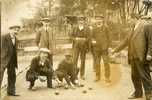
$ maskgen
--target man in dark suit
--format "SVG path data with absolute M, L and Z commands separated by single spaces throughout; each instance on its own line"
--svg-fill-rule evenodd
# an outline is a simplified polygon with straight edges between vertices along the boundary
M 130 34 L 127 37 L 118 47 L 114 49 L 113 53 L 119 52 L 121 50 L 127 46 L 128 46 L 128 61 L 131 66 L 131 76 L 135 91 L 134 92 L 129 98 L 130 99 L 132 99 L 141 98 L 143 94 L 142 85 L 142 83 L 146 94 L 147 95 L 149 95 L 149 93 L 152 89 L 151 87 L 152 85 L 151 78 L 149 72 L 149 68 L 146 67 L 148 66 L 145 66 L 146 59 L 148 46 L 147 44 L 148 42 L 145 37 L 146 35 L 144 31 L 144 29 L 147 23 L 145 20 L 141 20 L 140 18 L 135 26 L 134 31 Z M 148 31 L 147 29 L 146 31 Z
M 102 16 L 98 15 L 100 16 L 96 16 L 95 18 L 96 22 L 96 27 L 93 28 L 92 31 L 91 41 L 92 47 L 93 58 L 95 67 L 96 77 L 95 81 L 99 81 L 100 79 L 100 68 L 101 56 L 103 59 L 105 70 L 105 82 L 109 84 L 110 80 L 110 68 L 109 61 L 108 50 L 110 42 L 109 38 L 109 34 L 107 29 L 105 25 L 104 24 L 104 16 L 100 15 Z
M 35 82 L 39 75 L 40 76 L 46 76 L 47 78 L 47 86 L 48 88 L 52 88 L 52 78 L 53 72 L 52 65 L 49 59 L 48 58 L 50 51 L 46 48 L 40 48 L 40 52 L 38 56 L 33 58 L 31 62 L 30 68 L 27 72 L 26 76 L 26 80 L 30 82 L 29 90 L 30 89 L 31 91 L 34 86 Z
M 73 29 L 72 37 L 73 41 L 73 59 L 75 66 L 77 66 L 79 57 L 80 56 L 81 63 L 80 68 L 80 78 L 84 80 L 85 79 L 84 74 L 85 76 L 85 63 L 87 50 L 89 49 L 88 45 L 89 47 L 89 39 L 90 33 L 89 29 L 85 24 L 85 22 L 86 18 L 84 17 L 78 17 L 78 26 Z
M 0 80 L 0 86 L 2 83 L 3 77 L 5 69 L 7 68 L 8 80 L 7 95 L 10 96 L 18 96 L 15 91 L 16 76 L 16 72 L 15 68 L 18 68 L 17 61 L 17 40 L 16 36 L 20 29 L 20 26 L 14 25 L 16 26 L 12 26 L 8 29 L 10 29 L 10 33 L 9 34 L 5 34 L 1 39 L 2 39 L 1 56 L 1 62 L 0 77 L 1 75 Z
M 144 26 L 144 31 L 146 38 L 146 45 L 148 46 L 147 50 L 146 59 L 148 63 L 148 66 L 145 65 L 145 66 L 147 69 L 147 71 L 145 73 L 146 76 L 148 76 L 148 79 L 151 80 L 151 79 L 150 74 L 150 73 L 152 70 L 152 15 L 151 17 L 147 16 L 145 17 L 149 18 L 147 20 L 148 23 Z M 151 85 L 150 86 L 148 81 L 147 83 L 147 87 L 145 92 L 146 98 L 146 100 L 151 100 L 152 98 L 152 81 L 151 81 Z

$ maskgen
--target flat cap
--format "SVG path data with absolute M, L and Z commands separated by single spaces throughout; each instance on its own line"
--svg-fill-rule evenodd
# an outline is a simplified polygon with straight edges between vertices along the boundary
M 67 57 L 72 57 L 72 53 L 68 52 L 66 52 L 65 55 Z

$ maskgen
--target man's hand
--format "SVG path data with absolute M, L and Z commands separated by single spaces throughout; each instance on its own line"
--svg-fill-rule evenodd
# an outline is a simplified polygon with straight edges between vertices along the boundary
M 152 56 L 151 55 L 147 55 L 146 60 L 151 61 L 152 60 Z

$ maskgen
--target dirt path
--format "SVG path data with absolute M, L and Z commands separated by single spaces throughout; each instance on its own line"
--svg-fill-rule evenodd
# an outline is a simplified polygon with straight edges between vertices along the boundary
M 18 76 L 17 81 L 17 85 L 16 83 L 17 89 L 17 93 L 18 93 L 22 96 L 18 97 L 11 97 L 3 96 L 5 97 L 1 100 L 80 100 L 78 99 L 83 100 L 128 100 L 127 98 L 133 90 L 133 89 L 130 77 L 130 71 L 129 67 L 126 67 L 122 65 L 116 64 L 111 64 L 111 78 L 112 82 L 110 86 L 107 87 L 104 83 L 103 80 L 103 76 L 100 82 L 94 82 L 94 76 L 95 74 L 92 69 L 92 61 L 90 57 L 88 57 L 86 64 L 86 80 L 84 81 L 81 80 L 81 83 L 85 84 L 85 86 L 80 88 L 76 88 L 75 90 L 69 89 L 67 90 L 59 88 L 57 89 L 47 89 L 46 87 L 46 83 L 42 83 L 38 81 L 37 80 L 35 87 L 36 85 L 37 90 L 35 91 L 30 91 L 27 89 L 28 85 L 28 84 L 25 80 L 25 71 L 21 74 Z M 62 57 L 56 57 L 55 60 L 55 66 L 56 66 Z M 59 91 L 60 94 L 58 95 L 54 95 L 55 91 Z M 87 92 L 86 94 L 82 93 L 83 90 L 86 90 Z M 88 88 L 90 87 L 94 89 L 93 90 L 89 90 Z M 2 94 L 5 95 L 4 91 Z M 143 99 L 137 99 L 140 100 L 145 100 Z M 103 74 L 104 72 L 102 68 L 102 70 Z M 56 84 L 55 81 L 54 84 Z M 102 67 L 103 68 L 103 64 Z

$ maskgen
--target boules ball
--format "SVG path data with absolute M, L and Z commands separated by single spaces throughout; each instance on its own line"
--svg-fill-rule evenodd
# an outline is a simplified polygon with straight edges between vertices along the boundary
M 88 92 L 85 90 L 83 90 L 82 93 L 86 94 Z
M 55 91 L 55 95 L 59 95 L 59 92 L 57 91 Z

